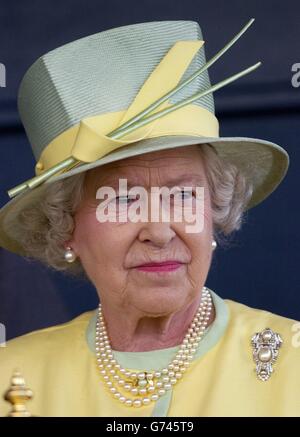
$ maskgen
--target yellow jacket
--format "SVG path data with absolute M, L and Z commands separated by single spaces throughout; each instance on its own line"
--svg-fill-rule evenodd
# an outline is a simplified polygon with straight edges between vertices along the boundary
M 128 407 L 122 404 L 109 393 L 100 376 L 94 352 L 94 338 L 96 315 L 96 310 L 84 313 L 67 323 L 36 331 L 9 341 L 5 347 L 0 349 L 0 416 L 7 416 L 11 406 L 4 401 L 2 395 L 8 388 L 13 370 L 19 367 L 28 385 L 34 392 L 34 399 L 28 402 L 28 408 L 33 415 L 40 416 L 182 416 L 300 416 L 300 324 L 292 320 L 262 310 L 254 309 L 231 300 L 224 300 L 211 290 L 216 312 L 216 318 L 201 341 L 196 355 L 190 367 L 176 385 L 155 403 L 140 408 Z M 269 380 L 264 382 L 257 378 L 252 354 L 251 337 L 267 327 L 280 334 L 283 340 L 273 372 Z M 175 354 L 177 347 L 145 352 L 125 352 L 113 351 L 120 365 L 133 370 L 150 370 L 165 367 Z

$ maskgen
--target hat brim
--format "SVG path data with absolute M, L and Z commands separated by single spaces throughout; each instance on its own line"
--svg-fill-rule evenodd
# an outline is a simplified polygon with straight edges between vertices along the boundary
M 121 147 L 102 158 L 91 163 L 85 164 L 47 180 L 44 184 L 32 190 L 27 191 L 10 200 L 0 211 L 0 246 L 12 252 L 26 256 L 26 251 L 14 237 L 16 226 L 16 218 L 24 208 L 34 204 L 40 200 L 49 184 L 65 178 L 115 161 L 151 152 L 196 144 L 210 143 L 216 149 L 220 157 L 230 161 L 238 167 L 253 185 L 253 194 L 245 210 L 252 208 L 261 202 L 273 192 L 285 177 L 289 164 L 289 155 L 283 148 L 276 144 L 265 140 L 243 137 L 213 137 L 179 136 L 163 136 L 147 139 Z

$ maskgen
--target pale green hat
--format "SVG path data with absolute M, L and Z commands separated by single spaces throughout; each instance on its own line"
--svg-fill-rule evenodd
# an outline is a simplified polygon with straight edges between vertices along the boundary
M 234 163 L 253 184 L 254 190 L 246 209 L 252 208 L 272 193 L 283 179 L 288 169 L 289 159 L 287 152 L 278 145 L 265 140 L 243 137 L 219 137 L 219 124 L 214 111 L 213 91 L 255 69 L 258 64 L 212 88 L 207 69 L 238 39 L 251 24 L 252 20 L 213 58 L 206 64 L 201 28 L 196 21 L 155 21 L 118 27 L 82 38 L 51 51 L 40 57 L 26 72 L 19 87 L 18 100 L 19 113 L 37 162 L 35 169 L 37 177 L 9 192 L 12 198 L 0 211 L 0 245 L 13 252 L 26 255 L 25 251 L 14 237 L 19 215 L 24 208 L 40 200 L 48 184 L 101 165 L 128 157 L 165 149 L 205 143 L 212 145 L 220 156 Z M 162 102 L 155 106 L 153 102 Z

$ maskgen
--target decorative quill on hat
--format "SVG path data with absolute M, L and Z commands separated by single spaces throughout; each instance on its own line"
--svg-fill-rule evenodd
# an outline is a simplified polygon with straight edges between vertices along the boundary
M 15 253 L 26 254 L 14 237 L 14 228 L 17 224 L 16 218 L 24 208 L 41 199 L 48 184 L 107 163 L 149 152 L 188 145 L 208 143 L 214 147 L 218 154 L 237 165 L 252 182 L 254 190 L 247 209 L 263 201 L 279 184 L 287 172 L 289 161 L 287 151 L 270 141 L 241 137 L 219 137 L 219 124 L 214 112 L 213 92 L 255 70 L 260 62 L 216 84 L 211 86 L 207 70 L 235 43 L 254 21 L 252 18 L 228 44 L 206 63 L 201 30 L 199 24 L 193 21 L 158 21 L 141 23 L 110 29 L 72 42 L 49 52 L 41 57 L 29 68 L 21 82 L 18 95 L 18 105 L 19 113 L 37 161 L 35 168 L 36 176 L 7 191 L 12 198 L 0 211 L 0 244 Z

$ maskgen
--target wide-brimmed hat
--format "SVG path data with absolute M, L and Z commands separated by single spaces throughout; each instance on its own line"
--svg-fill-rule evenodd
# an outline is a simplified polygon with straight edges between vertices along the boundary
M 81 172 L 118 160 L 150 152 L 196 144 L 210 143 L 220 156 L 236 165 L 253 185 L 253 194 L 245 209 L 250 209 L 262 201 L 275 190 L 286 174 L 289 163 L 288 154 L 282 147 L 266 140 L 243 137 L 220 137 L 218 120 L 215 115 L 213 92 L 255 69 L 257 64 L 211 87 L 207 69 L 232 46 L 252 23 L 253 18 L 220 52 L 207 62 L 200 26 L 196 21 L 157 21 L 133 24 L 110 29 L 74 41 L 49 52 L 37 59 L 24 75 L 18 91 L 18 110 L 36 160 L 35 177 L 9 191 L 11 199 L 0 211 L 0 245 L 13 252 L 26 255 L 26 251 L 14 237 L 17 224 L 17 218 L 23 209 L 42 199 L 48 184 Z

